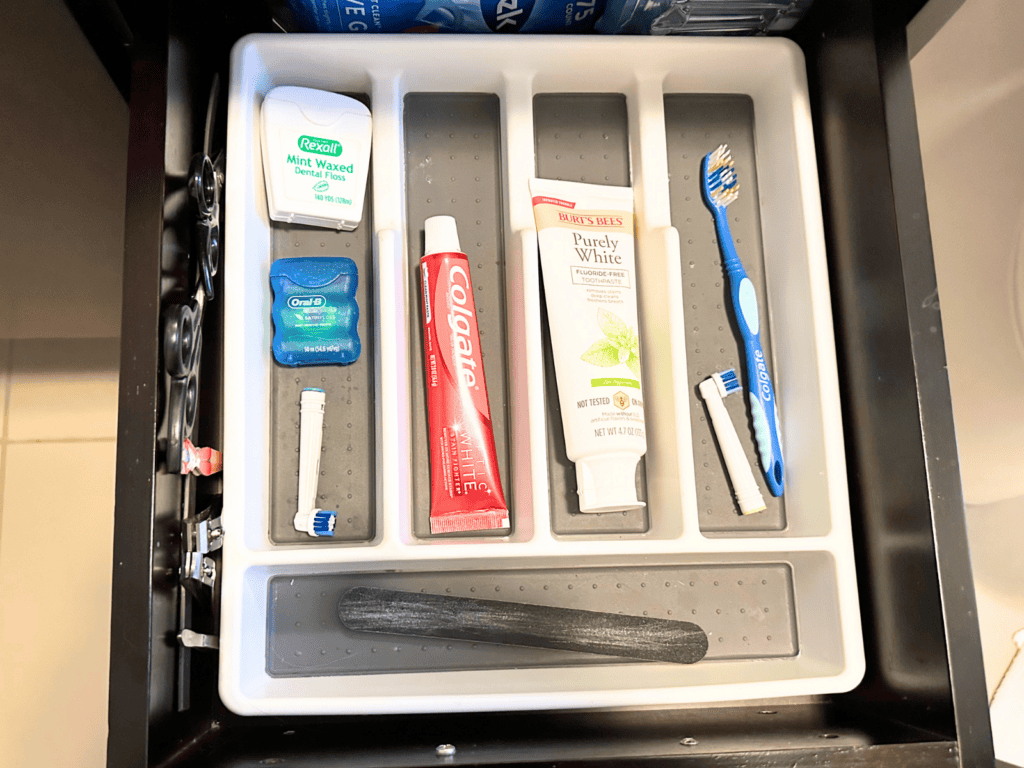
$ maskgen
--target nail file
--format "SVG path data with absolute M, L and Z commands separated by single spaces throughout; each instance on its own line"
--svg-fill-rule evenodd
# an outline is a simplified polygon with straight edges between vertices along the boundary
M 690 622 L 500 601 L 406 592 L 369 587 L 354 587 L 344 594 L 338 605 L 338 616 L 346 628 L 357 631 L 482 642 L 616 656 L 634 659 L 689 664 L 703 659 L 708 647 L 707 633 L 700 627 Z

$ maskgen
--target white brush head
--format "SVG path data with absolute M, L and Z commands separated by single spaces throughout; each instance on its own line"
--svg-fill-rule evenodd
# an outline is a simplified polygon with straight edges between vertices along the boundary
M 294 528 L 313 536 L 333 536 L 337 512 L 318 509 L 315 505 L 319 473 L 325 403 L 325 394 L 322 389 L 308 388 L 303 390 L 300 396 L 300 440 L 298 498 L 297 511 L 293 521 Z

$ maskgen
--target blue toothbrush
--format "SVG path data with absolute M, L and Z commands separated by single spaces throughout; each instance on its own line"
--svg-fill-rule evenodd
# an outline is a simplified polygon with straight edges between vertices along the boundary
M 738 198 L 738 181 L 731 154 L 727 146 L 723 144 L 704 158 L 702 164 L 702 189 L 704 200 L 713 214 L 724 267 L 729 280 L 734 312 L 743 339 L 751 416 L 763 472 L 769 490 L 776 498 L 784 493 L 784 469 L 774 391 L 760 340 L 760 323 L 755 290 L 736 252 L 726 216 L 726 207 Z

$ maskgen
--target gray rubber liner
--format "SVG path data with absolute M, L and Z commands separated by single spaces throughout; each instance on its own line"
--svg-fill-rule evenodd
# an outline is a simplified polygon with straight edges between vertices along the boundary
M 618 94 L 542 94 L 534 97 L 534 116 L 536 171 L 538 177 L 619 186 L 630 186 L 628 127 L 625 96 Z M 567 458 L 547 317 L 546 304 L 542 289 L 542 332 L 544 337 L 546 418 L 552 530 L 558 534 L 642 534 L 650 528 L 647 508 L 618 512 L 584 514 L 579 511 L 575 464 Z M 647 500 L 645 462 L 641 459 L 637 471 L 637 492 L 639 500 Z
M 410 591 L 494 599 L 692 621 L 709 633 L 708 660 L 794 657 L 798 649 L 790 564 L 780 563 L 642 567 L 613 567 L 550 570 L 322 575 L 273 578 L 269 585 L 267 673 L 278 677 L 575 665 L 602 663 L 636 663 L 613 657 L 487 644 L 352 632 L 342 627 L 336 613 L 339 598 L 353 586 L 372 586 Z
M 481 347 L 498 462 L 498 468 L 513 527 L 515 523 L 508 456 L 509 410 L 506 398 L 508 377 L 500 148 L 500 103 L 493 94 L 423 94 L 407 94 L 404 107 L 410 286 L 420 286 L 419 258 L 424 254 L 424 219 L 438 214 L 455 216 L 462 248 L 469 257 Z M 413 534 L 419 537 L 429 537 L 430 473 L 426 394 L 423 352 L 422 299 L 420 290 L 409 290 L 414 303 L 409 316 L 411 345 L 412 400 Z M 508 529 L 483 535 L 507 535 Z M 453 535 L 479 537 L 480 532 Z
M 705 532 L 766 532 L 783 530 L 786 525 L 784 501 L 769 494 L 761 472 L 747 406 L 747 384 L 740 338 L 736 330 L 726 276 L 723 271 L 712 217 L 701 196 L 700 173 L 701 158 L 721 144 L 728 143 L 734 159 L 740 186 L 739 199 L 728 206 L 729 223 L 738 253 L 756 290 L 762 326 L 761 341 L 769 366 L 773 370 L 770 319 L 768 315 L 754 144 L 754 117 L 752 100 L 745 95 L 667 95 L 664 100 L 670 182 L 671 221 L 680 233 L 691 423 L 700 527 Z M 741 516 L 733 498 L 725 466 L 697 387 L 707 376 L 734 367 L 745 389 L 724 400 L 768 508 L 763 513 Z
M 296 257 L 345 256 L 355 261 L 358 271 L 357 304 L 360 310 L 357 330 L 361 344 L 360 358 L 348 366 L 315 366 L 291 368 L 272 362 L 271 405 L 271 445 L 270 540 L 276 544 L 330 545 L 334 543 L 371 540 L 375 535 L 376 491 L 374 384 L 374 331 L 371 186 L 369 180 L 360 227 L 351 232 L 273 222 L 273 259 Z M 324 389 L 326 398 L 317 504 L 322 508 L 338 511 L 334 538 L 311 537 L 294 529 L 292 522 L 296 511 L 298 484 L 299 404 L 301 390 L 309 386 Z

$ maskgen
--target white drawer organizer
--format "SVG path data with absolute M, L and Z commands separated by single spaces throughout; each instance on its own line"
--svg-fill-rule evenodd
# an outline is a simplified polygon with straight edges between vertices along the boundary
M 728 39 L 261 35 L 243 38 L 233 51 L 228 125 L 225 278 L 224 529 L 219 693 L 240 714 L 323 714 L 542 709 L 671 704 L 840 692 L 856 686 L 864 671 L 830 305 L 811 122 L 802 55 L 788 40 Z M 372 256 L 361 270 L 365 382 L 372 382 L 364 444 L 368 467 L 346 482 L 365 485 L 364 534 L 347 541 L 302 540 L 273 533 L 295 510 L 274 500 L 275 452 L 293 452 L 273 414 L 282 373 L 271 358 L 269 265 L 277 255 L 349 255 L 330 231 L 277 225 L 268 220 L 259 142 L 259 105 L 268 89 L 285 83 L 367 96 L 373 117 L 372 208 L 356 232 L 372 240 Z M 649 441 L 644 478 L 650 519 L 640 527 L 568 533 L 553 520 L 565 512 L 556 493 L 549 433 L 552 393 L 546 383 L 541 285 L 528 181 L 557 132 L 541 137 L 537 113 L 547 94 L 563 94 L 575 116 L 574 98 L 600 94 L 623 103 L 623 180 L 635 189 L 642 347 Z M 495 233 L 502 258 L 474 252 L 475 236 L 462 237 L 473 265 L 479 257 L 503 268 L 493 303 L 482 293 L 477 306 L 502 308 L 504 360 L 487 359 L 492 411 L 504 415 L 505 485 L 515 525 L 509 537 L 449 538 L 423 537 L 415 456 L 424 456 L 413 406 L 421 358 L 417 337 L 416 234 L 423 226 L 407 212 L 454 213 L 471 231 L 479 199 L 409 200 L 407 180 L 429 163 L 446 176 L 445 160 L 481 140 L 479 132 L 437 139 L 444 153 L 407 168 L 408 154 L 431 144 L 429 129 L 410 141 L 407 113 L 416 102 L 419 117 L 436 126 L 460 113 L 442 96 L 455 94 L 493 105 Z M 693 209 L 700 155 L 724 140 L 742 145 L 742 136 L 710 128 L 681 166 L 671 150 L 688 133 L 668 130 L 689 108 L 673 97 L 732 93 L 752 105 L 753 129 L 745 127 L 752 165 L 738 168 L 750 202 L 754 239 L 763 241 L 763 286 L 786 461 L 785 515 L 774 501 L 777 525 L 716 529 L 704 524 L 705 489 L 726 488 L 712 444 L 701 450 L 702 411 L 692 383 L 720 368 L 701 368 L 694 316 L 720 310 L 718 330 L 730 338 L 727 306 L 697 304 L 693 241 L 683 227 L 712 227 L 710 214 Z M 708 658 L 690 666 L 611 661 L 602 658 L 345 635 L 332 611 L 342 590 L 355 583 L 390 584 L 406 589 L 454 589 L 455 593 L 515 591 L 523 600 L 691 619 L 709 631 Z M 347 404 L 328 390 L 328 415 L 344 421 Z M 742 398 L 728 398 L 737 427 L 745 433 Z M 416 101 L 418 94 L 441 94 L 434 110 Z M 579 153 L 599 183 L 601 161 Z M 724 302 L 717 282 L 704 301 Z M 345 496 L 323 505 L 345 510 Z

